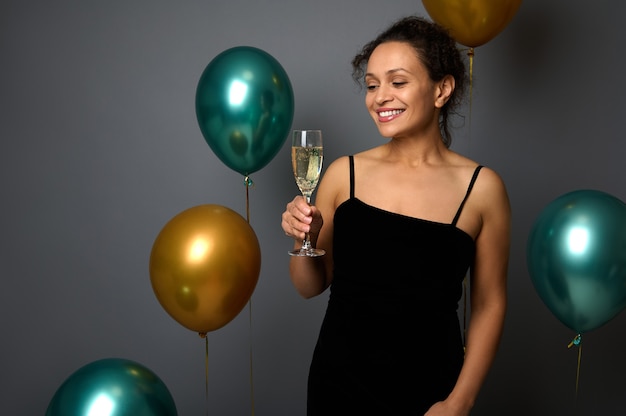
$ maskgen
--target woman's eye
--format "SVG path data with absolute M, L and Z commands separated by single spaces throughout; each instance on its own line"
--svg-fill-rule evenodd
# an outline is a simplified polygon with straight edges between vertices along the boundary
M 367 85 L 366 88 L 369 91 L 374 91 L 377 87 L 377 85 Z
M 398 88 L 403 86 L 408 83 L 404 81 L 397 81 L 392 83 L 393 86 Z

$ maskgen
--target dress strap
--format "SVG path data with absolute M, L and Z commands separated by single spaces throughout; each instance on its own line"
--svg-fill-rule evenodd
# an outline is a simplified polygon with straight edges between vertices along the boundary
M 483 166 L 479 165 L 480 166 L 477 166 L 474 172 L 469 185 L 465 196 L 461 203 L 453 220 L 451 224 L 455 227 L 466 201 L 468 198 L 474 185 L 479 173 Z
M 349 155 L 350 175 L 350 199 L 354 199 L 354 159 L 353 155 Z

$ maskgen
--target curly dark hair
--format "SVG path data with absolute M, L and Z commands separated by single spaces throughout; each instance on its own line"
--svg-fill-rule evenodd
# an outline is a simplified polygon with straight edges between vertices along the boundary
M 442 80 L 445 76 L 450 75 L 454 77 L 456 86 L 449 100 L 441 109 L 439 122 L 444 144 L 449 148 L 451 144 L 451 137 L 448 119 L 462 101 L 467 83 L 467 77 L 465 63 L 455 41 L 450 35 L 446 29 L 437 24 L 416 16 L 408 16 L 397 21 L 373 40 L 365 45 L 352 61 L 353 71 L 352 75 L 355 81 L 360 84 L 364 81 L 364 75 L 368 60 L 376 47 L 383 43 L 395 41 L 408 43 L 415 49 L 420 60 L 427 69 L 430 79 L 435 82 Z

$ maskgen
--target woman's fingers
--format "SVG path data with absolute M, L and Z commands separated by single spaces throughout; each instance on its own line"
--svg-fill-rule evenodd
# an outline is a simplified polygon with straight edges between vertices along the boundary
M 311 215 L 311 209 L 301 197 L 296 197 L 294 200 L 288 203 L 285 211 L 283 212 L 281 225 L 285 234 L 297 239 L 301 239 L 304 238 L 304 234 L 310 230 L 310 224 L 312 220 Z

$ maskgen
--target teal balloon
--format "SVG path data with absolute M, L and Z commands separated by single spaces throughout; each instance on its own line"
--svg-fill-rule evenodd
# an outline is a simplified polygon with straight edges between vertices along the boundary
M 626 306 L 626 204 L 611 195 L 597 190 L 578 190 L 563 195 L 548 204 L 540 214 L 532 229 L 527 242 L 527 262 L 528 270 L 537 293 L 549 309 L 563 324 L 580 334 L 600 327 L 618 315 Z
M 164 383 L 151 370 L 140 364 L 127 359 L 107 358 L 90 363 L 79 369 L 67 378 L 56 392 L 48 406 L 45 416 L 174 416 L 178 414 L 172 397 Z
M 265 51 L 252 47 L 240 46 L 223 51 L 210 62 L 203 72 L 198 83 L 196 93 L 196 114 L 200 129 L 205 140 L 216 155 L 226 166 L 246 176 L 266 166 L 276 155 L 281 148 L 289 134 L 294 115 L 294 97 L 292 87 L 286 72 L 277 60 Z

